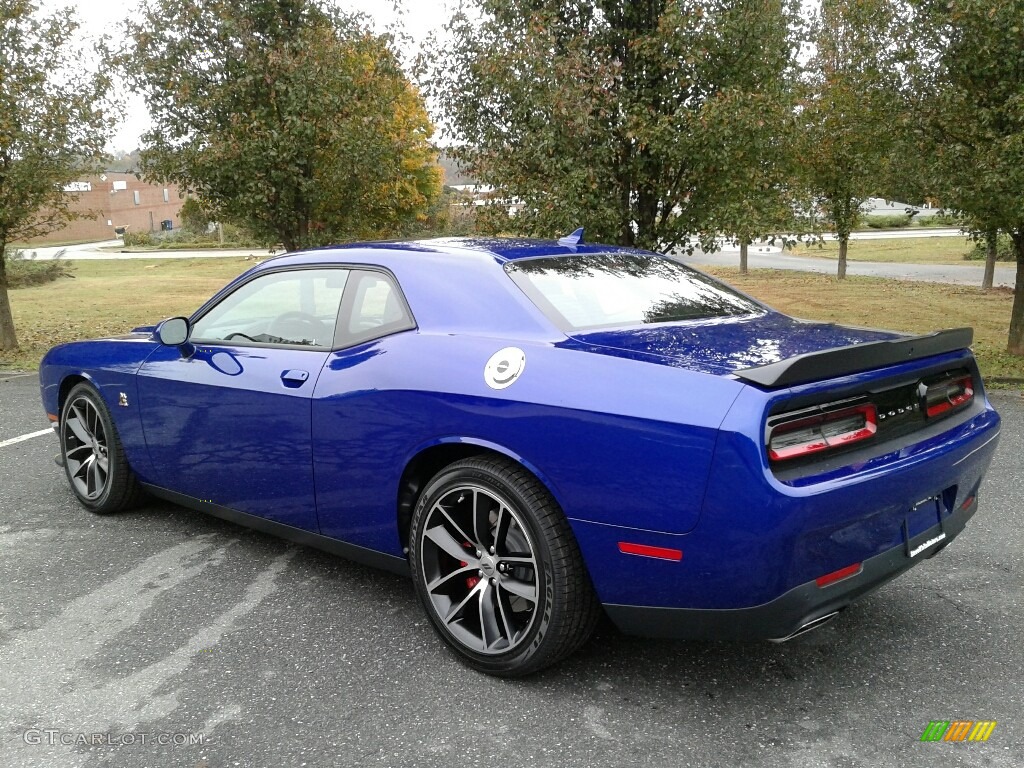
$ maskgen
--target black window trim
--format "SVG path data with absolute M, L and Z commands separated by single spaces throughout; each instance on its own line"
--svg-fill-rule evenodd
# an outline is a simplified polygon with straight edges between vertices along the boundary
M 282 266 L 259 271 L 233 286 L 229 293 L 218 292 L 199 308 L 189 319 L 190 329 L 209 312 L 238 290 L 257 279 L 268 275 L 296 271 L 305 271 L 329 269 L 344 269 L 350 273 L 343 290 L 336 318 L 334 337 L 331 346 L 318 346 L 238 340 L 190 340 L 198 346 L 209 347 L 221 347 L 225 346 L 264 349 L 282 349 L 330 354 L 397 333 L 418 329 L 418 324 L 396 276 L 388 268 L 378 265 L 339 263 L 324 264 L 307 264 Z M 340 335 L 342 311 L 347 305 L 346 300 L 352 290 L 352 274 L 360 272 L 378 272 L 391 280 L 410 324 L 400 329 L 392 329 L 371 338 L 341 341 Z
M 365 344 L 394 334 L 417 329 L 417 324 L 397 279 L 389 270 L 375 268 L 356 268 L 352 270 L 346 283 L 339 307 L 338 321 L 335 327 L 334 347 L 331 351 L 337 351 Z M 374 273 L 383 274 L 385 278 L 390 280 L 402 307 L 404 317 L 401 324 L 393 327 L 384 325 L 377 329 L 370 329 L 362 335 L 355 336 L 343 330 L 342 317 L 351 318 L 351 312 L 354 302 L 360 274 L 372 274 Z

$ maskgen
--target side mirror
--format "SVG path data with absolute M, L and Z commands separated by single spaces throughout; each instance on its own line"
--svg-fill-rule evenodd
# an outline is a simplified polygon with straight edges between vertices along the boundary
M 188 319 L 181 317 L 176 317 L 165 320 L 159 324 L 155 332 L 157 340 L 162 344 L 168 346 L 181 346 L 187 343 L 190 331 Z

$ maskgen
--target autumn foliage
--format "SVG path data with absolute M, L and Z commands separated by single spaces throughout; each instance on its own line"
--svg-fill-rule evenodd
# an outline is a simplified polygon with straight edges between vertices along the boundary
M 364 18 L 341 15 L 313 0 L 167 0 L 148 4 L 142 21 L 131 28 L 132 43 L 122 59 L 136 86 L 145 94 L 155 125 L 144 137 L 141 165 L 145 177 L 177 183 L 196 194 L 213 216 L 242 225 L 268 243 L 282 243 L 288 250 L 336 241 L 398 235 L 421 219 L 440 190 L 442 176 L 429 140 L 433 130 L 420 96 L 403 72 L 386 36 L 371 33 Z

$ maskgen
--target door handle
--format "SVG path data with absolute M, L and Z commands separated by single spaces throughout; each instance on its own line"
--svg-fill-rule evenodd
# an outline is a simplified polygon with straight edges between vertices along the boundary
M 295 369 L 282 371 L 281 379 L 285 386 L 296 388 L 300 386 L 308 380 L 309 374 L 307 371 Z

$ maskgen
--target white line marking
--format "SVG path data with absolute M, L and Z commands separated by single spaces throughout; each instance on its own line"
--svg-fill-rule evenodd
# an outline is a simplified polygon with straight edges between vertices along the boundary
M 39 431 L 0 441 L 0 448 L 1 448 L 47 434 L 55 434 L 53 428 L 48 428 Z

